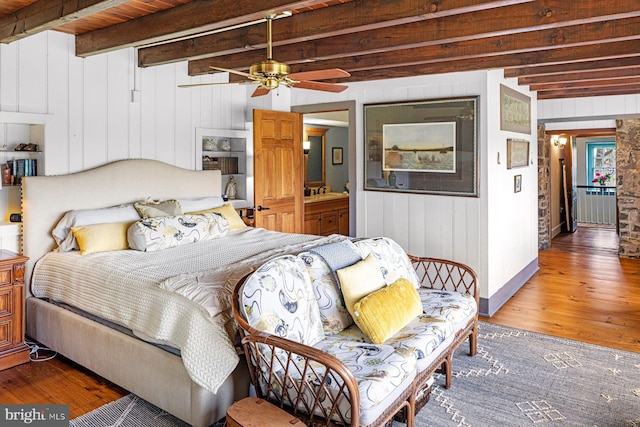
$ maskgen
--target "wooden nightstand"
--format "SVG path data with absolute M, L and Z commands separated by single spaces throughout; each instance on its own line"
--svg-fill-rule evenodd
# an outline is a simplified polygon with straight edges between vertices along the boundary
M 24 275 L 25 263 L 28 257 L 4 250 L 0 250 L 0 371 L 29 361 L 30 350 L 24 343 L 24 302 L 25 297 L 24 282 Z

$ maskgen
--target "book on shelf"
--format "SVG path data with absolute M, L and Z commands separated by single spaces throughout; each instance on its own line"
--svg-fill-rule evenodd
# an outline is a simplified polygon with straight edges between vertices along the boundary
M 13 160 L 9 160 L 7 163 L 11 172 L 11 176 L 10 180 L 13 185 L 20 185 L 23 177 L 28 176 L 37 176 L 37 159 L 15 159 Z M 7 180 L 5 178 L 3 181 Z

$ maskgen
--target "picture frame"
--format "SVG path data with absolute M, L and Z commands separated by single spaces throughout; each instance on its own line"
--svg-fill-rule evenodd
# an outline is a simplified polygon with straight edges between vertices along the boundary
M 342 165 L 343 163 L 343 148 L 341 147 L 333 147 L 332 150 L 332 165 Z
M 365 168 L 364 191 L 387 191 L 473 197 L 478 197 L 479 164 L 478 129 L 478 95 L 453 98 L 445 98 L 364 105 L 364 127 L 365 141 L 364 148 Z
M 531 98 L 515 90 L 500 84 L 500 129 L 503 130 L 531 135 Z
M 515 139 L 507 139 L 507 169 L 511 169 L 521 167 L 525 167 L 529 165 L 529 141 L 525 140 Z
M 514 176 L 514 193 L 517 193 L 521 191 L 522 187 L 522 175 L 519 174 Z

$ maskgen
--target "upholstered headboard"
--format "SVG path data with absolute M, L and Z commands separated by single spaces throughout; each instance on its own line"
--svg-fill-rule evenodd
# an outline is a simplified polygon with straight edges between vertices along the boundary
M 26 265 L 25 280 L 28 295 L 30 295 L 30 278 L 35 262 L 48 252 L 55 248 L 55 242 L 51 233 L 57 223 L 67 211 L 75 209 L 93 209 L 138 201 L 149 197 L 157 199 L 203 197 L 221 194 L 221 171 L 197 171 L 185 169 L 154 160 L 133 159 L 118 161 L 95 168 L 67 175 L 24 177 L 22 184 L 23 254 L 30 258 Z

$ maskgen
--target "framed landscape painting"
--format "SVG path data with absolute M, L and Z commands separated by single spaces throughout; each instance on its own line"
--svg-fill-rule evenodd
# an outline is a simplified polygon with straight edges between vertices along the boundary
M 365 152 L 364 189 L 372 191 L 388 191 L 478 197 L 478 175 L 477 108 L 478 96 L 393 103 L 364 105 Z

